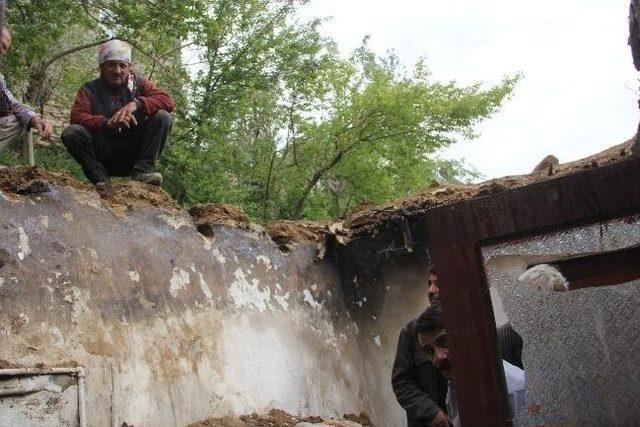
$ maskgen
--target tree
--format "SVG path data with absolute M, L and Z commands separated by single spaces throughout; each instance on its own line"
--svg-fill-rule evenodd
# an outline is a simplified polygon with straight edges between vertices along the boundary
M 96 75 L 95 50 L 90 49 L 111 36 L 126 39 L 134 48 L 134 68 L 170 90 L 178 105 L 174 130 L 159 166 L 165 177 L 165 188 L 183 205 L 212 201 L 240 204 L 254 219 L 337 217 L 362 200 L 380 202 L 405 195 L 428 184 L 437 175 L 447 175 L 447 179 L 466 179 L 474 172 L 461 161 L 441 161 L 436 153 L 461 137 L 473 138 L 475 125 L 494 114 L 511 93 L 520 76 L 509 77 L 493 86 L 477 84 L 468 87 L 433 80 L 424 61 L 407 70 L 393 53 L 378 58 L 365 43 L 348 58 L 342 58 L 333 41 L 319 34 L 320 19 L 302 23 L 295 13 L 306 0 L 119 0 L 52 0 L 44 3 L 38 0 L 9 1 L 8 18 L 14 25 L 14 48 L 3 71 L 25 98 L 44 112 L 68 111 L 80 85 Z M 73 163 L 59 143 L 39 152 L 39 162 L 53 168 L 71 168 Z

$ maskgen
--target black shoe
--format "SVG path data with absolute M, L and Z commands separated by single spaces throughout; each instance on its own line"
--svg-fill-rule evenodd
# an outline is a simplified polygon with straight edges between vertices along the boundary
M 161 174 L 157 172 L 137 172 L 132 175 L 132 179 L 143 183 L 158 186 L 162 186 L 163 178 Z

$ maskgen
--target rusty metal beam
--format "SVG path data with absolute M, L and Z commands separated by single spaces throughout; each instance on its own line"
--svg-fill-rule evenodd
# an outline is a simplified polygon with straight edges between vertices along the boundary
M 441 207 L 426 213 L 429 246 L 440 279 L 445 321 L 450 332 L 454 381 L 463 426 L 510 425 L 504 376 L 499 360 L 494 317 L 480 248 L 484 245 L 542 234 L 585 224 L 594 223 L 635 213 L 640 213 L 640 158 L 632 158 L 612 165 L 591 169 L 521 188 Z

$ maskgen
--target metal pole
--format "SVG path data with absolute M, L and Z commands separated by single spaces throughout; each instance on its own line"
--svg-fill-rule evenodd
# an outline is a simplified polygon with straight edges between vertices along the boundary
M 22 368 L 0 369 L 0 377 L 5 376 L 45 375 L 71 375 L 77 377 L 78 395 L 78 409 L 79 427 L 86 427 L 86 409 L 85 386 L 85 373 L 84 368 L 80 367 L 75 368 Z

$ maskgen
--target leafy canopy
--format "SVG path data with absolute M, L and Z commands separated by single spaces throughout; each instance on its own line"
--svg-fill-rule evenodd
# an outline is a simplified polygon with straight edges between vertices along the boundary
M 436 152 L 462 138 L 474 138 L 476 125 L 496 112 L 512 92 L 520 76 L 509 77 L 494 85 L 459 86 L 456 82 L 435 82 L 424 60 L 407 70 L 393 53 L 378 58 L 368 46 L 367 39 L 348 59 L 340 55 L 333 41 L 319 34 L 320 19 L 301 23 L 296 12 L 305 1 L 287 0 L 121 0 L 48 1 L 20 0 L 9 3 L 8 19 L 12 24 L 14 42 L 3 71 L 17 93 L 44 113 L 60 117 L 58 132 L 80 85 L 96 76 L 95 46 L 113 35 L 127 40 L 135 47 L 135 68 L 172 92 L 178 103 L 174 130 L 159 166 L 165 176 L 166 188 L 181 204 L 189 205 L 200 202 L 227 202 L 241 205 L 253 218 L 264 220 L 276 218 L 322 218 L 339 216 L 362 201 L 382 202 L 418 190 L 435 179 L 464 180 L 475 175 L 462 161 L 440 161 Z M 59 142 L 37 152 L 39 162 L 53 169 L 69 169 L 80 176 L 80 172 Z

